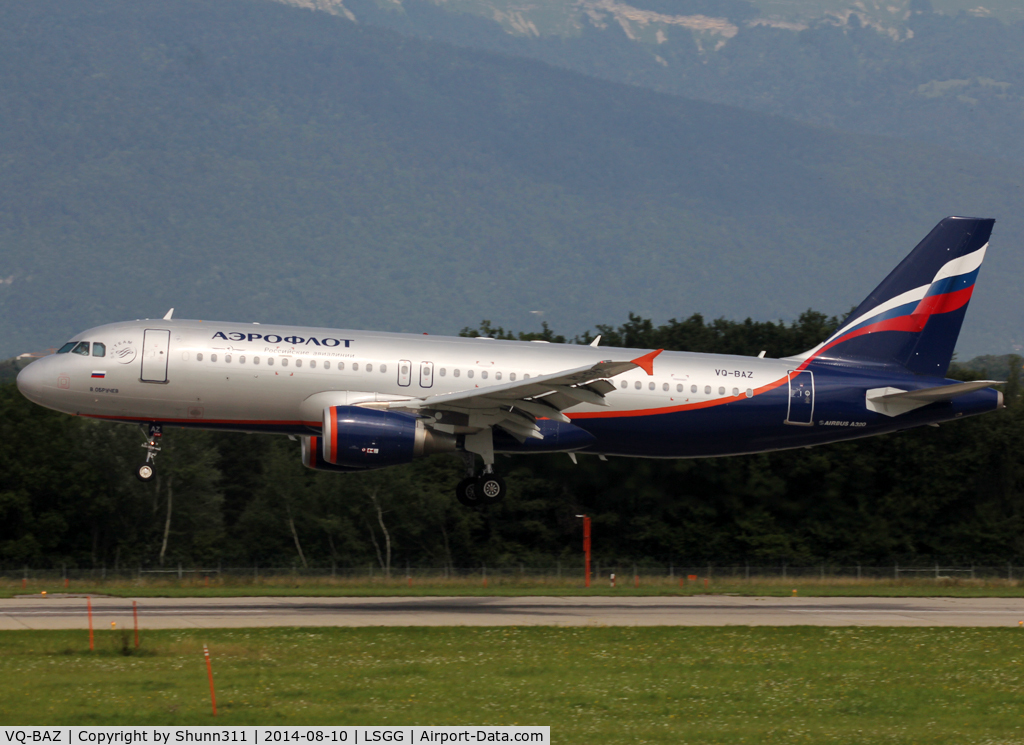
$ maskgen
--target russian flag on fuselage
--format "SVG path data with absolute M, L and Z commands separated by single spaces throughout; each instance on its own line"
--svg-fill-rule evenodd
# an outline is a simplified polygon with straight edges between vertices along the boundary
M 948 217 L 940 222 L 931 232 L 856 309 L 827 341 L 802 356 L 806 359 L 863 365 L 867 364 L 902 368 L 918 374 L 945 376 L 988 243 L 994 219 Z

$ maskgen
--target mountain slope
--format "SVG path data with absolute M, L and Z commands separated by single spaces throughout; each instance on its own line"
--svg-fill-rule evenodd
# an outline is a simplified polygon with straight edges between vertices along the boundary
M 280 0 L 342 15 L 360 23 L 390 28 L 406 34 L 535 59 L 602 78 L 860 133 L 893 136 L 995 158 L 1013 158 L 1024 164 L 1024 143 L 1019 136 L 1024 110 L 1024 6 L 1014 0 L 978 4 L 964 0 L 620 0 L 540 0 L 527 5 L 499 0 L 386 0 Z
M 1023 237 L 1020 182 L 1016 168 L 879 138 L 859 137 L 609 83 L 526 61 L 401 37 L 320 13 L 252 0 L 95 0 L 13 0 L 0 6 L 0 172 L 5 187 L 0 209 L 0 357 L 49 346 L 90 325 L 130 317 L 157 317 L 175 305 L 178 317 L 227 318 L 449 333 L 485 317 L 509 326 L 528 327 L 535 309 L 563 333 L 623 320 L 630 309 L 658 320 L 699 311 L 713 315 L 793 318 L 808 305 L 832 314 L 848 311 L 944 214 L 976 213 L 998 217 L 996 240 L 962 338 L 962 353 L 1005 351 L 1021 341 L 1019 311 L 1008 312 L 1024 262 L 1011 247 Z

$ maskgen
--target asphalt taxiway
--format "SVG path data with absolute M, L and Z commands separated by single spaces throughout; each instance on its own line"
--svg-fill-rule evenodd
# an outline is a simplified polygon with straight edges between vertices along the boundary
M 718 596 L 674 597 L 335 597 L 135 598 L 141 629 L 301 626 L 508 626 L 541 625 L 566 626 L 886 626 L 1017 627 L 1024 619 L 1024 598 L 797 598 Z M 28 596 L 0 600 L 0 630 L 31 629 L 81 629 L 87 626 L 87 602 L 84 596 Z M 94 628 L 132 627 L 132 599 L 92 596 Z

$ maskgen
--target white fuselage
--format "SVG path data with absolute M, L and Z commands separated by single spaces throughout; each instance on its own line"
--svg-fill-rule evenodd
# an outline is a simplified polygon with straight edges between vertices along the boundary
M 103 343 L 106 356 L 54 355 L 34 362 L 32 381 L 18 381 L 26 395 L 41 404 L 72 414 L 94 417 L 211 426 L 245 431 L 292 430 L 297 424 L 319 429 L 322 404 L 316 394 L 347 392 L 349 404 L 375 400 L 394 400 L 483 388 L 615 358 L 628 360 L 650 350 L 626 350 L 589 346 L 315 328 L 180 320 L 160 320 L 109 324 L 75 335 L 74 340 Z M 747 357 L 666 352 L 658 357 L 653 376 L 638 369 L 618 376 L 605 408 L 582 403 L 568 415 L 672 409 L 739 397 L 786 377 L 792 362 Z M 143 343 L 147 331 L 169 331 L 166 350 Z M 166 376 L 160 374 L 160 355 L 166 355 Z M 143 365 L 147 362 L 159 372 L 144 374 Z

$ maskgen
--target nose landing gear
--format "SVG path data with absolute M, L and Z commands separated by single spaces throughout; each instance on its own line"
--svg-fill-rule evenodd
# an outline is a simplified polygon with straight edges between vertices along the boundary
M 155 476 L 155 462 L 157 454 L 161 449 L 159 443 L 162 436 L 162 425 L 156 424 L 149 424 L 147 432 L 147 442 L 140 447 L 145 448 L 147 452 L 145 461 L 137 467 L 135 474 L 137 479 L 143 482 L 150 482 Z

